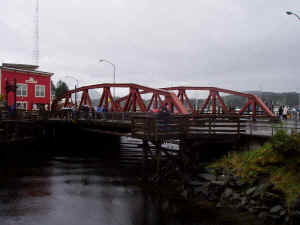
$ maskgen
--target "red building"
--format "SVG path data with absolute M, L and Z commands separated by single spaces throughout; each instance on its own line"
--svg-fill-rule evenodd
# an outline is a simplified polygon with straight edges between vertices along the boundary
M 38 66 L 18 64 L 11 64 L 3 63 L 0 67 L 0 93 L 3 99 L 7 98 L 8 106 L 14 105 L 15 101 L 14 96 L 14 91 L 7 92 L 10 89 L 5 86 L 14 87 L 14 81 L 17 87 L 16 92 L 16 107 L 28 110 L 32 110 L 34 106 L 43 105 L 47 105 L 50 109 L 51 95 L 51 77 L 53 73 L 38 71 Z

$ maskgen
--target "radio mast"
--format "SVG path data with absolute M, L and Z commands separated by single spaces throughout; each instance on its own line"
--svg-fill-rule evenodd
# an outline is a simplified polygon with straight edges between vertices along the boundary
M 34 20 L 35 29 L 34 40 L 34 45 L 33 56 L 33 60 L 34 64 L 38 66 L 39 64 L 39 53 L 40 55 L 39 48 L 39 0 L 36 0 L 36 4 Z

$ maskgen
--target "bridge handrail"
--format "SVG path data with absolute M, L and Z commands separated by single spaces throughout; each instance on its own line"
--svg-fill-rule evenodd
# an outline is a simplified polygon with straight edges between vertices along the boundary
M 245 131 L 246 126 L 245 121 L 240 120 L 239 116 L 228 117 L 212 116 L 205 117 L 181 116 L 173 116 L 162 118 L 154 114 L 155 115 L 137 116 L 133 116 L 131 120 L 132 128 L 132 133 L 135 137 L 151 139 L 155 140 L 155 141 L 166 138 L 178 138 L 183 136 L 188 138 L 197 135 L 201 135 L 205 134 L 212 135 L 221 133 L 226 134 L 239 135 Z

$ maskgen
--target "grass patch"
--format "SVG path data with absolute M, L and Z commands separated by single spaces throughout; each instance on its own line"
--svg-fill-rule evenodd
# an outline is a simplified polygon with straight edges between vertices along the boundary
M 245 182 L 252 184 L 256 182 L 261 177 L 267 177 L 274 186 L 274 188 L 281 191 L 285 197 L 288 205 L 300 197 L 300 173 L 299 169 L 300 165 L 300 134 L 289 135 L 283 131 L 278 131 L 276 135 L 267 143 L 263 146 L 255 150 L 239 152 L 232 152 L 216 162 L 210 165 L 211 168 L 221 168 L 241 178 Z

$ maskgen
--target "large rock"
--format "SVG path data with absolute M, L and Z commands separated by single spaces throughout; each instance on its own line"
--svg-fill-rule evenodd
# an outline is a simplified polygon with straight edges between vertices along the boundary
M 191 185 L 194 186 L 203 186 L 204 183 L 197 180 L 195 180 L 188 183 Z
M 266 192 L 264 193 L 263 194 L 262 199 L 264 203 L 270 206 L 280 203 L 282 203 L 283 200 L 280 198 L 281 197 L 275 194 L 270 192 Z
M 222 187 L 226 185 L 227 184 L 223 181 L 213 181 L 212 180 L 211 185 L 219 186 L 223 186 Z
M 279 214 L 280 211 L 284 209 L 283 208 L 281 205 L 277 205 L 275 206 L 270 209 L 270 213 L 275 214 Z
M 222 197 L 227 199 L 233 194 L 233 190 L 230 188 L 226 188 L 222 196 Z
M 239 193 L 233 193 L 232 198 L 232 200 L 240 200 L 240 196 L 241 197 Z
M 216 181 L 216 176 L 212 174 L 206 173 L 201 173 L 203 174 L 199 174 L 198 177 L 205 180 L 212 182 L 212 181 Z
M 268 217 L 268 213 L 264 211 L 263 211 L 259 213 L 258 216 L 259 219 L 263 219 L 263 220 L 267 218 Z
M 248 201 L 247 202 L 247 197 L 242 197 L 241 199 L 240 206 L 245 206 L 246 205 Z
M 221 181 L 225 183 L 226 184 L 229 182 L 230 178 L 230 176 L 223 174 L 219 176 L 218 177 L 218 181 Z
M 250 188 L 246 191 L 246 195 L 250 196 L 255 192 L 257 187 L 253 186 L 255 187 Z

